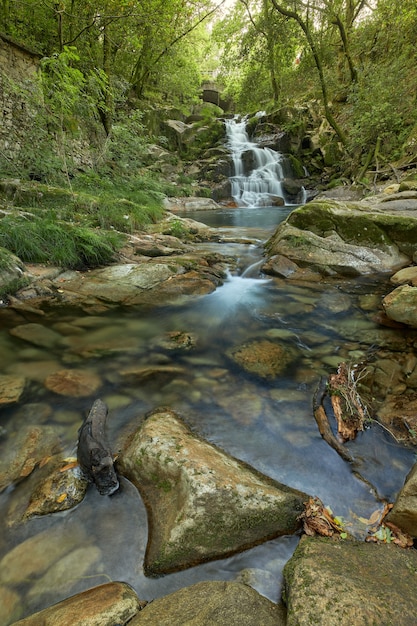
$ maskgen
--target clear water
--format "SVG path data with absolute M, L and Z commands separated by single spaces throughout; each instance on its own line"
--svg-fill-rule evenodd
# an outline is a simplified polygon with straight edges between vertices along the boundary
M 1 409 L 2 447 L 13 446 L 14 433 L 24 424 L 50 423 L 60 435 L 66 454 L 74 453 L 78 427 L 96 397 L 76 399 L 59 396 L 45 389 L 42 381 L 49 372 L 70 367 L 84 367 L 96 372 L 102 382 L 98 395 L 109 404 L 109 436 L 112 443 L 132 424 L 139 425 L 147 411 L 162 405 L 171 407 L 204 437 L 271 477 L 320 498 L 348 523 L 348 529 L 359 537 L 367 535 L 364 520 L 382 506 L 368 485 L 357 478 L 350 467 L 320 438 L 312 411 L 312 397 L 321 376 L 327 376 L 343 360 L 359 359 L 371 345 L 388 341 L 398 331 L 376 327 L 363 303 L 373 294 L 380 299 L 386 287 L 378 280 L 359 280 L 297 285 L 247 272 L 248 266 L 256 267 L 261 251 L 259 244 L 209 244 L 219 251 L 242 260 L 223 286 L 210 295 L 196 298 L 186 304 L 162 307 L 146 312 L 137 307 L 94 316 L 60 310 L 35 320 L 58 333 L 62 338 L 53 349 L 27 343 L 9 333 L 16 321 L 6 309 L 0 309 L 1 374 L 22 374 L 30 380 L 30 393 L 19 406 Z M 86 588 L 114 579 L 129 582 L 142 599 L 150 600 L 201 580 L 245 580 L 273 601 L 279 600 L 283 564 L 289 559 L 299 539 L 285 536 L 230 558 L 209 563 L 158 579 L 145 578 L 142 567 L 147 535 L 146 511 L 136 489 L 124 478 L 120 492 L 110 498 L 101 496 L 91 487 L 84 501 L 73 510 L 32 520 L 22 526 L 8 528 L 8 515 L 25 487 L 25 482 L 0 494 L 0 560 L 15 545 L 42 532 L 50 533 L 46 550 L 70 540 L 72 558 L 59 559 L 65 570 L 59 575 L 51 569 L 44 573 L 36 572 L 11 585 L 4 579 L 0 584 L 20 594 L 23 616 Z M 381 496 L 393 500 L 414 460 L 414 455 L 395 444 L 385 432 L 374 426 L 349 447 L 357 458 L 356 468 L 370 481 Z M 272 383 L 255 379 L 242 373 L 225 355 L 228 348 L 259 337 L 279 338 L 297 351 L 297 360 L 284 375 Z M 146 385 L 133 385 L 120 374 L 124 368 L 155 363 L 181 365 L 183 373 L 168 381 L 158 379 Z M 270 211 L 265 211 L 266 224 L 248 210 L 241 210 L 238 225 L 224 213 L 218 215 L 221 228 L 231 233 L 256 232 L 260 242 L 271 231 Z M 165 350 L 166 332 L 183 331 L 195 336 L 195 349 L 186 352 Z

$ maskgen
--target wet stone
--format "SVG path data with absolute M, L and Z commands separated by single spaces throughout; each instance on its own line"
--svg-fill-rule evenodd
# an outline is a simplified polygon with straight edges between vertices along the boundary
M 210 581 L 196 584 L 149 603 L 129 624 L 129 626 L 182 626 L 187 623 L 196 626 L 261 626 L 285 626 L 284 610 L 281 606 L 274 604 L 247 585 L 236 582 L 226 582 Z
M 75 397 L 86 397 L 91 395 L 97 391 L 101 385 L 101 381 L 97 374 L 90 370 L 72 369 L 61 370 L 52 374 L 45 379 L 44 384 L 46 388 L 60 395 Z
M 135 592 L 128 584 L 121 582 L 112 582 L 89 589 L 60 602 L 37 613 L 23 619 L 15 624 L 21 626 L 71 626 L 111 626 L 127 624 L 147 602 L 140 602 Z
M 74 524 L 70 527 L 63 528 L 57 526 L 27 539 L 10 550 L 0 561 L 0 582 L 12 585 L 21 583 L 36 576 L 41 575 L 56 562 L 61 559 L 76 545 L 85 541 L 84 531 L 81 526 Z
M 228 351 L 227 354 L 232 360 L 244 370 L 249 373 L 264 379 L 274 379 L 285 371 L 287 367 L 295 358 L 294 350 L 288 346 L 266 339 L 261 339 L 248 342 Z
M 47 570 L 44 575 L 37 579 L 31 586 L 27 596 L 28 599 L 31 603 L 35 598 L 37 602 L 47 602 L 49 597 L 52 598 L 59 594 L 62 596 L 71 594 L 76 586 L 84 576 L 90 573 L 98 573 L 97 567 L 95 572 L 92 569 L 101 558 L 101 552 L 99 548 L 95 546 L 87 545 L 76 549 L 62 557 Z
M 61 335 L 50 329 L 40 324 L 32 323 L 17 326 L 10 330 L 10 334 L 34 345 L 51 349 L 58 345 L 62 339 Z
M 17 435 L 10 441 L 10 437 L 3 442 L 0 449 L 0 492 L 13 483 L 28 476 L 42 460 L 51 456 L 60 449 L 60 442 L 55 432 L 52 428 L 45 426 L 28 426 L 19 430 Z
M 5 586 L 0 586 L 0 624 L 10 624 L 16 620 L 21 616 L 23 609 L 21 598 L 16 591 Z
M 175 412 L 168 409 L 160 409 L 148 416 L 139 430 L 133 435 L 117 461 L 117 469 L 137 486 L 148 508 L 150 528 L 144 568 L 147 575 L 158 575 L 190 567 L 201 562 L 232 554 L 272 538 L 295 532 L 299 526 L 298 515 L 307 496 L 269 478 L 193 434 Z
M 0 406 L 3 405 L 3 406 L 18 403 L 22 396 L 25 388 L 26 383 L 26 379 L 22 376 L 14 375 L 2 375 L 0 378 Z

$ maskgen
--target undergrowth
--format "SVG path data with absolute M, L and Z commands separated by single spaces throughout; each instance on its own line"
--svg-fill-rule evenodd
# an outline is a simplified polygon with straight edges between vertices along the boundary
M 0 220 L 0 246 L 12 252 L 25 262 L 32 263 L 47 263 L 73 269 L 82 269 L 101 266 L 109 263 L 114 259 L 116 251 L 123 245 L 124 237 L 116 231 L 95 230 L 85 226 L 71 224 L 54 220 L 50 217 L 26 216 L 7 216 Z

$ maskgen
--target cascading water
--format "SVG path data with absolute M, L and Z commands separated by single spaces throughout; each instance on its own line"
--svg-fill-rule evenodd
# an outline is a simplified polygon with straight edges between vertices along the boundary
M 250 140 L 246 128 L 246 118 L 235 118 L 225 121 L 225 125 L 227 137 L 227 145 L 231 152 L 234 166 L 234 175 L 230 178 L 231 186 L 231 194 L 238 206 L 250 206 L 254 207 L 274 205 L 283 201 L 286 206 L 301 204 L 305 201 L 305 192 L 302 187 L 298 203 L 289 201 L 283 186 L 284 177 L 291 177 L 290 167 L 288 162 L 282 154 L 267 147 L 262 148 Z

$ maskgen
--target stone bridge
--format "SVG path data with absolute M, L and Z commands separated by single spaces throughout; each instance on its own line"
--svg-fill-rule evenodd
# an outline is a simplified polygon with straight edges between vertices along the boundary
M 230 109 L 231 102 L 227 100 L 222 97 L 222 93 L 224 89 L 224 86 L 217 82 L 212 80 L 207 80 L 202 83 L 201 88 L 201 97 L 204 102 L 209 102 L 214 104 L 222 108 L 224 112 Z

